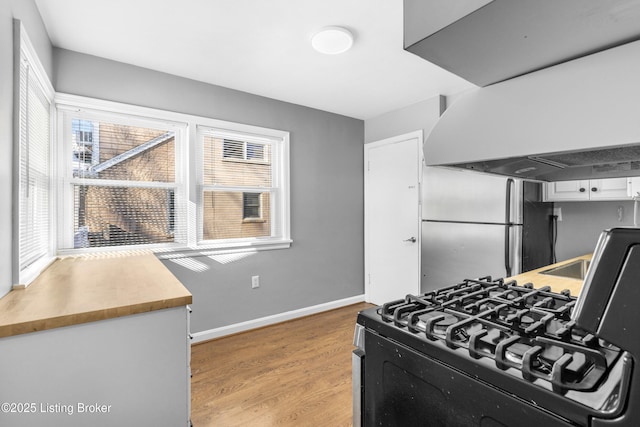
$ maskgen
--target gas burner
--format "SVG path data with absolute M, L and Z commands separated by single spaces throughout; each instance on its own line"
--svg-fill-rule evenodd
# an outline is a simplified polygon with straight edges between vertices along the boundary
M 506 360 L 519 365 L 522 365 L 523 355 L 532 348 L 531 346 L 521 342 L 516 342 L 508 347 L 505 352 L 505 356 Z
M 518 310 L 515 308 L 509 305 L 502 304 L 498 306 L 497 307 L 497 315 L 499 319 L 503 319 L 505 321 L 513 316 L 517 315 Z
M 503 304 L 490 298 L 488 298 L 469 304 L 465 305 L 462 309 L 465 313 L 476 315 L 483 312 L 494 310 L 501 306 L 508 307 Z
M 506 301 L 512 301 L 517 300 L 521 298 L 523 292 L 521 289 L 517 289 L 513 288 L 514 289 L 509 289 L 497 295 L 496 296 L 496 297 Z
M 441 311 L 430 311 L 418 316 L 419 320 L 416 325 L 418 329 L 425 332 L 430 337 L 438 337 L 443 338 L 446 336 L 447 330 L 450 326 L 456 324 L 461 320 L 456 315 Z
M 548 322 L 553 319 L 553 314 L 550 313 L 540 312 L 534 310 L 524 309 L 525 310 L 520 310 L 506 318 L 507 323 L 511 323 L 514 329 L 526 334 L 536 334 L 544 330 L 545 327 Z
M 552 345 L 543 349 L 537 348 L 535 343 L 527 340 L 520 340 L 506 347 L 504 354 L 505 361 L 511 362 L 512 366 L 522 367 L 525 357 L 529 354 L 529 362 L 530 367 L 541 373 L 547 375 L 551 373 L 553 365 L 563 356 L 564 350 L 560 347 Z

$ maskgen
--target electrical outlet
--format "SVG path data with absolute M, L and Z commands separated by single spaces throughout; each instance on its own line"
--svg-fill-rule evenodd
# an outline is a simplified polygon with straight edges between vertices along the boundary
M 259 276 L 252 276 L 251 281 L 251 283 L 252 289 L 259 288 L 260 285 L 259 280 Z
M 560 207 L 556 207 L 558 208 L 553 208 L 553 215 L 557 217 L 557 221 L 562 221 L 562 211 Z

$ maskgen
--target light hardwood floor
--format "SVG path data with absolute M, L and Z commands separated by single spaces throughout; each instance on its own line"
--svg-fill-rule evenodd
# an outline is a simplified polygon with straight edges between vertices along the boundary
M 352 416 L 351 363 L 352 341 L 357 312 L 372 305 L 361 303 L 263 328 L 194 345 L 192 349 L 192 399 L 191 418 L 194 427 L 269 426 L 350 426 Z

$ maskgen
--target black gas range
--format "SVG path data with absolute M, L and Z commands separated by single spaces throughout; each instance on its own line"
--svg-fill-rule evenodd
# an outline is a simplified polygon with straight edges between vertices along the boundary
M 637 365 L 640 354 L 640 230 L 619 228 L 605 231 L 600 238 L 579 298 L 567 292 L 556 293 L 547 288 L 534 289 L 531 284 L 521 284 L 488 277 L 470 280 L 420 295 L 411 295 L 359 313 L 356 328 L 353 364 L 354 400 L 354 426 L 520 426 L 558 426 L 640 426 L 640 375 Z

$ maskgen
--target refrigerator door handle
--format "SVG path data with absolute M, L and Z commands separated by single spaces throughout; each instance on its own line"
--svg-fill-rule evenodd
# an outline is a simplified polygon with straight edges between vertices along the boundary
M 505 263 L 506 277 L 510 277 L 512 274 L 512 269 L 510 259 L 510 231 L 511 227 L 509 225 L 505 225 Z
M 504 248 L 505 264 L 506 276 L 510 277 L 512 274 L 511 258 L 510 231 L 512 225 L 511 218 L 511 196 L 513 188 L 515 182 L 512 178 L 508 178 L 506 182 L 505 216 L 505 235 Z

